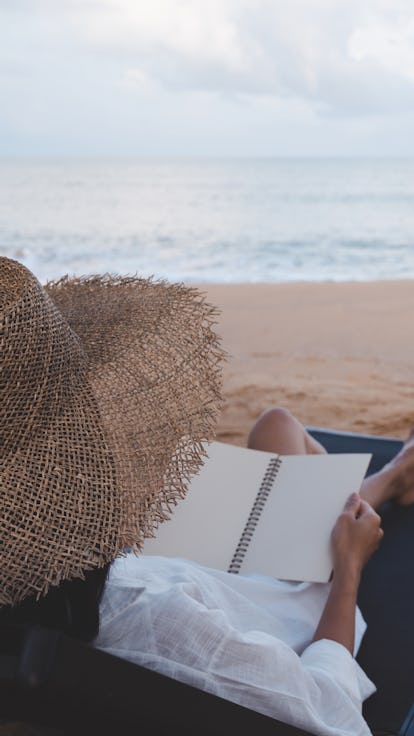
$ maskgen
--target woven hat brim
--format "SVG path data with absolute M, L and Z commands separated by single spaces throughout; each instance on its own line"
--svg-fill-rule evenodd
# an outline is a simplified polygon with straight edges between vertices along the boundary
M 199 468 L 205 454 L 202 445 L 213 437 L 221 401 L 221 366 L 224 354 L 215 329 L 218 313 L 197 290 L 183 285 L 132 277 L 107 276 L 73 280 L 65 279 L 47 285 L 46 290 L 75 333 L 79 336 L 87 356 L 89 380 L 99 406 L 105 433 L 115 461 L 122 505 L 118 547 L 130 546 L 140 548 L 145 537 L 153 534 L 159 522 L 169 517 L 174 506 L 184 495 L 189 479 Z
M 159 523 L 170 516 L 176 503 L 184 496 L 189 480 L 203 462 L 205 443 L 212 439 L 221 403 L 221 364 L 224 356 L 215 328 L 217 312 L 196 289 L 133 277 L 96 276 L 82 279 L 65 279 L 48 284 L 40 294 L 40 302 L 53 317 L 52 334 L 61 338 L 60 356 L 49 369 L 49 379 L 53 372 L 55 381 L 43 380 L 43 410 L 33 412 L 25 445 L 16 426 L 13 434 L 21 440 L 18 448 L 12 446 L 0 469 L 3 493 L 11 497 L 1 535 L 7 549 L 3 565 L 0 604 L 15 604 L 29 595 L 44 593 L 63 579 L 82 576 L 86 570 L 98 567 L 122 554 L 126 546 L 139 550 L 145 537 L 154 534 Z M 61 347 L 70 344 L 76 365 L 72 364 Z M 31 396 L 22 410 L 27 420 Z M 11 395 L 6 421 L 14 411 Z M 55 355 L 51 342 L 45 354 Z

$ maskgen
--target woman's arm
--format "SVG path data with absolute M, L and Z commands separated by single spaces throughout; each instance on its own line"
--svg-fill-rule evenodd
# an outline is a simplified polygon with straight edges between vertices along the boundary
M 354 647 L 355 625 L 355 610 L 357 598 L 357 594 L 362 568 L 380 543 L 383 533 L 380 527 L 380 518 L 368 503 L 360 498 L 359 494 L 352 494 L 347 503 L 334 528 L 332 536 L 332 543 L 334 562 L 333 580 L 330 593 L 312 641 L 323 639 L 331 639 L 341 644 L 353 653 Z

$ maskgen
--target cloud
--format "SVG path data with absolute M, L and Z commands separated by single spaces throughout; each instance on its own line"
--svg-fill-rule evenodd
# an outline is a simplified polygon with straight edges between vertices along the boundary
M 78 152 L 82 154 L 145 155 L 223 155 L 326 155 L 362 153 L 398 155 L 413 150 L 412 131 L 414 112 L 414 10 L 406 0 L 269 0 L 61 0 L 0 0 L 0 93 L 2 97 L 0 152 Z
M 367 60 L 378 66 L 378 68 L 394 74 L 400 78 L 414 82 L 414 12 L 413 16 L 406 19 L 398 18 L 386 23 L 377 21 L 368 26 L 357 28 L 351 37 L 349 47 L 351 57 L 358 62 Z
M 200 0 L 154 0 L 150 3 L 130 0 L 103 0 L 95 3 L 66 2 L 66 10 L 79 33 L 91 44 L 144 55 L 150 57 L 156 54 L 174 54 L 182 58 L 200 63 L 213 64 L 217 63 L 230 70 L 238 70 L 243 64 L 234 16 L 237 5 L 233 0 L 211 0 L 207 3 Z M 245 4 L 245 0 L 240 0 L 240 8 Z
M 309 100 L 322 113 L 346 115 L 394 111 L 396 106 L 402 110 L 414 108 L 414 10 L 407 0 L 367 0 L 363 3 L 351 0 L 290 0 L 289 4 L 281 0 L 153 0 L 94 0 L 89 1 L 67 0 L 60 8 L 73 31 L 87 46 L 103 53 L 108 52 L 122 56 L 126 77 L 150 80 L 170 90 L 193 90 L 232 94 Z M 51 12 L 56 12 L 56 4 L 46 3 Z

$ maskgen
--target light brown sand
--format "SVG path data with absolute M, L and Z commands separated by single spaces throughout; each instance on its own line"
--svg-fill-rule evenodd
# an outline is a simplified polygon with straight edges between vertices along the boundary
M 218 430 L 218 440 L 244 445 L 249 428 L 262 411 L 272 405 L 281 405 L 292 411 L 304 424 L 398 437 L 405 437 L 414 420 L 414 280 L 361 283 L 311 283 L 244 285 L 209 285 L 200 287 L 210 301 L 220 307 L 222 311 L 218 327 L 224 346 L 231 356 L 224 373 L 225 404 Z

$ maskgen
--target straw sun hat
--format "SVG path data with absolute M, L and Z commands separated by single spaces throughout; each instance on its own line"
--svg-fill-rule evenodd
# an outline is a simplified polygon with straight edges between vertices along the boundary
M 97 276 L 53 282 L 42 288 L 30 271 L 15 261 L 0 257 L 0 424 L 1 564 L 0 605 L 16 604 L 28 596 L 45 594 L 50 587 L 113 560 L 127 546 L 140 550 L 144 537 L 152 534 L 160 521 L 168 517 L 178 499 L 184 495 L 188 478 L 202 465 L 203 442 L 211 439 L 220 401 L 220 365 L 223 354 L 213 327 L 217 313 L 195 289 L 132 277 Z

